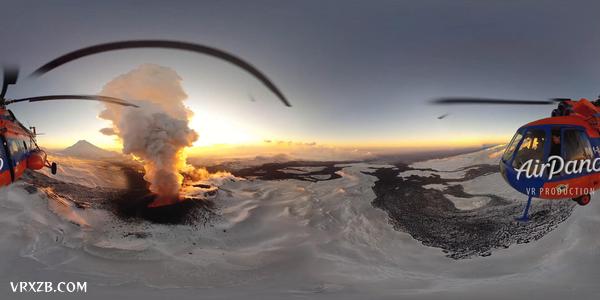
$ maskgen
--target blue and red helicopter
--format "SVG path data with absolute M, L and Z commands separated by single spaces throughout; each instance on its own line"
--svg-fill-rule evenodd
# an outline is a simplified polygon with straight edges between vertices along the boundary
M 600 100 L 590 101 L 586 99 L 574 100 L 563 98 L 557 98 L 544 101 L 475 98 L 442 98 L 434 101 L 434 103 L 451 105 L 464 104 L 497 104 L 520 105 L 535 105 L 558 104 L 557 108 L 553 110 L 550 117 L 527 123 L 519 128 L 507 146 L 499 162 L 501 174 L 506 182 L 516 190 L 529 197 L 522 217 L 517 220 L 527 221 L 532 198 L 536 198 L 552 200 L 570 198 L 581 206 L 589 204 L 593 192 L 600 187 Z M 568 163 L 578 172 L 570 172 L 557 168 L 551 169 L 552 161 L 562 161 L 563 166 Z M 526 176 L 522 170 L 533 165 L 538 176 Z
M 34 102 L 56 100 L 90 100 L 126 106 L 136 107 L 138 106 L 125 100 L 112 97 L 93 95 L 54 95 L 40 96 L 17 99 L 9 99 L 5 97 L 9 85 L 16 84 L 18 77 L 18 69 L 5 67 L 2 89 L 0 95 L 0 144 L 0 186 L 8 185 L 19 179 L 26 169 L 38 170 L 47 167 L 51 169 L 52 174 L 56 174 L 57 168 L 56 163 L 50 163 L 47 158 L 47 154 L 37 145 L 35 127 L 26 128 L 6 106 L 14 103 L 25 102 Z M 292 106 L 285 97 L 269 78 L 248 62 L 230 53 L 211 47 L 187 42 L 164 40 L 133 40 L 131 41 L 120 41 L 96 45 L 84 48 L 65 54 L 49 62 L 36 70 L 30 76 L 40 76 L 58 67 L 70 62 L 87 56 L 110 51 L 143 48 L 154 48 L 183 50 L 211 56 L 228 62 L 244 70 L 252 75 L 257 79 L 280 99 L 286 107 Z

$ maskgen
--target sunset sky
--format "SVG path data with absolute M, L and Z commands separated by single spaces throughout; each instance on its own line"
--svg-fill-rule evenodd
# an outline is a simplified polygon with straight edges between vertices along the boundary
M 445 96 L 476 96 L 527 99 L 545 99 L 551 97 L 595 97 L 600 91 L 600 22 L 596 10 L 577 6 L 577 0 L 564 9 L 560 1 L 510 1 L 495 3 L 484 1 L 346 1 L 343 5 L 317 1 L 198 1 L 167 7 L 163 1 L 128 1 L 110 4 L 87 1 L 15 1 L 3 4 L 1 62 L 21 65 L 21 81 L 6 94 L 12 98 L 62 93 L 96 93 L 111 79 L 144 63 L 153 63 L 173 68 L 183 79 L 183 86 L 189 97 L 186 104 L 196 113 L 191 126 L 201 134 L 196 147 L 214 147 L 218 145 L 265 145 L 265 140 L 356 147 L 452 147 L 504 142 L 523 124 L 549 115 L 552 107 L 442 107 L 429 104 L 430 99 Z M 108 124 L 96 117 L 103 105 L 97 103 L 66 101 L 59 103 L 16 104 L 10 107 L 24 124 L 38 126 L 40 145 L 60 149 L 82 139 L 107 148 L 119 147 L 114 140 L 97 132 Z M 246 59 L 270 77 L 294 106 L 286 108 L 256 79 L 234 66 L 210 57 L 173 50 L 127 50 L 97 55 L 70 63 L 36 79 L 26 78 L 34 69 L 64 53 L 90 45 L 129 39 L 163 39 L 187 41 L 218 47 Z M 445 112 L 450 114 L 444 120 L 436 119 Z

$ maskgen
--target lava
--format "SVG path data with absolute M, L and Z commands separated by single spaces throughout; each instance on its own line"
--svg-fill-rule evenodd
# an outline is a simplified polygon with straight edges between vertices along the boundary
M 163 196 L 156 194 L 154 200 L 149 204 L 148 205 L 149 208 L 153 208 L 167 206 L 175 204 L 180 202 L 184 200 L 186 198 L 174 197 Z

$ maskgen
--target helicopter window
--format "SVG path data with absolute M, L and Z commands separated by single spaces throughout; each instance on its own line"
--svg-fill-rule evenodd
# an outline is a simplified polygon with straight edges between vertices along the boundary
M 16 140 L 12 140 L 12 139 L 8 141 L 9 145 L 10 152 L 14 154 L 14 153 L 18 153 L 20 149 L 19 144 Z
M 519 168 L 527 161 L 532 159 L 541 161 L 543 160 L 545 139 L 546 137 L 545 131 L 541 129 L 531 129 L 526 132 L 523 138 L 523 140 L 518 150 L 512 165 L 515 168 Z
M 522 135 L 518 132 L 517 132 L 509 144 L 504 153 L 502 159 L 505 161 L 509 161 L 512 156 L 518 144 L 522 137 Z
M 8 139 L 7 141 L 9 150 L 12 155 L 23 152 L 27 150 L 27 149 L 23 140 L 18 139 Z
M 28 148 L 26 141 L 23 141 L 23 146 L 26 151 Z
M 552 128 L 551 130 L 550 151 L 550 155 L 548 156 L 561 156 L 561 135 L 560 128 Z
M 585 133 L 579 130 L 572 129 L 568 129 L 563 131 L 563 153 L 565 161 L 582 160 L 589 159 L 593 158 L 591 147 L 589 140 L 585 134 Z

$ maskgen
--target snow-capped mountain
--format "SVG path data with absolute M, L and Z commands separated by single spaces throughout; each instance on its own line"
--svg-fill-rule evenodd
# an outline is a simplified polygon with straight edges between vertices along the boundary
M 117 157 L 121 155 L 116 152 L 106 150 L 96 146 L 85 140 L 80 140 L 71 146 L 66 148 L 59 153 L 63 155 L 83 158 L 95 159 L 102 158 L 108 158 Z

